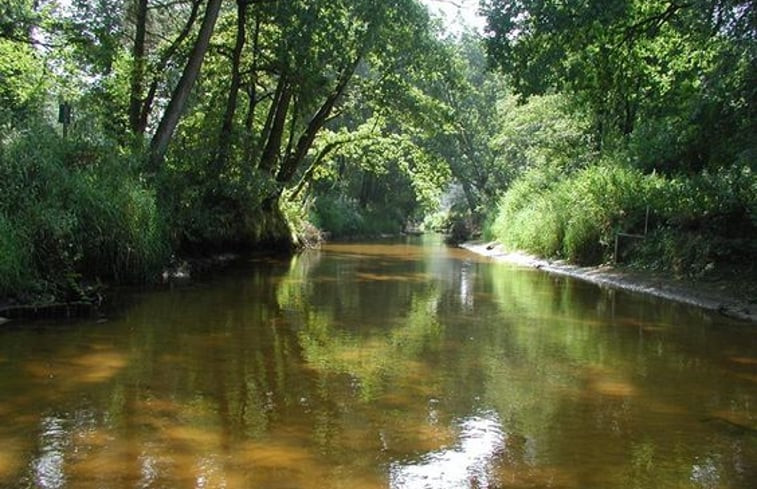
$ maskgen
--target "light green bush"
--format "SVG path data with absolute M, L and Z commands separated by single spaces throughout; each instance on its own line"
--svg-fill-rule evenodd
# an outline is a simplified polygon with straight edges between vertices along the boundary
M 398 233 L 402 229 L 403 217 L 399 211 L 388 209 L 361 208 L 355 200 L 351 199 L 328 195 L 321 195 L 316 201 L 310 217 L 314 225 L 323 231 L 327 232 L 336 237 L 368 236 L 389 233 Z
M 644 173 L 612 161 L 605 161 L 559 179 L 540 170 L 534 170 L 520 178 L 502 198 L 492 229 L 494 236 L 506 246 L 550 257 L 563 257 L 578 263 L 595 264 L 611 257 L 615 237 L 618 232 L 642 234 L 644 230 L 647 206 L 650 213 L 650 234 L 638 251 L 638 260 L 653 263 L 655 267 L 685 271 L 711 260 L 722 260 L 752 253 L 757 221 L 756 217 L 757 185 L 755 176 L 748 167 L 737 167 L 673 178 Z

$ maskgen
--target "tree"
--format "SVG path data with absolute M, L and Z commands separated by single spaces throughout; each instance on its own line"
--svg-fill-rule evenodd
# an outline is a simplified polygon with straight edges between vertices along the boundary
M 167 107 L 152 139 L 150 151 L 150 168 L 154 171 L 158 169 L 163 160 L 172 136 L 186 105 L 187 100 L 196 80 L 205 57 L 221 6 L 221 0 L 208 0 L 203 20 L 196 40 L 188 59 L 181 77 L 175 88 Z
M 515 89 L 524 96 L 547 93 L 551 90 L 566 90 L 579 96 L 593 110 L 598 147 L 619 135 L 626 137 L 632 133 L 640 120 L 674 112 L 681 121 L 693 117 L 705 104 L 717 111 L 728 110 L 724 98 L 736 94 L 745 108 L 754 103 L 754 92 L 746 88 L 755 72 L 755 11 L 753 2 L 742 0 L 642 1 L 628 0 L 620 1 L 592 0 L 587 2 L 548 0 L 484 0 L 481 5 L 488 19 L 487 47 L 491 59 L 510 76 Z M 711 155 L 679 155 L 695 166 L 703 164 Z M 713 128 L 711 119 L 697 130 L 699 134 Z M 741 111 L 740 120 L 754 116 Z M 720 99 L 713 107 L 710 103 L 713 97 Z M 723 88 L 731 91 L 730 95 L 722 93 Z M 681 132 L 690 130 L 679 126 Z
M 237 101 L 242 81 L 241 64 L 243 51 L 246 41 L 247 13 L 249 0 L 237 0 L 236 17 L 236 32 L 234 45 L 231 58 L 231 73 L 227 100 L 220 130 L 218 147 L 215 162 L 215 173 L 221 173 L 224 168 L 229 157 L 229 152 L 232 140 L 232 134 L 235 114 L 237 106 Z
M 131 131 L 136 134 L 141 132 L 142 106 L 143 101 L 142 96 L 145 73 L 145 67 L 146 61 L 145 56 L 146 48 L 145 43 L 147 26 L 148 0 L 136 0 L 135 4 L 136 10 L 136 15 L 134 41 L 132 52 L 133 65 L 130 83 L 129 118 L 129 123 Z
M 32 0 L 7 0 L 0 5 L 0 39 L 26 43 L 32 43 L 31 31 L 40 21 L 40 17 L 35 8 L 35 2 Z
M 264 41 L 261 57 L 273 60 L 264 68 L 271 82 L 275 81 L 258 145 L 256 168 L 262 173 L 270 175 L 276 187 L 270 198 L 275 200 L 302 170 L 319 133 L 328 123 L 340 114 L 336 112 L 340 103 L 342 112 L 348 108 L 347 94 L 351 86 L 361 90 L 379 80 L 383 74 L 377 60 L 382 58 L 390 68 L 391 44 L 414 29 L 424 29 L 427 19 L 415 2 L 400 0 L 378 7 L 372 2 L 332 2 L 327 5 L 312 3 L 306 7 L 295 2 L 288 4 L 276 4 L 263 8 L 263 13 L 271 16 L 280 27 L 279 36 Z
M 449 113 L 447 137 L 443 144 L 452 173 L 463 189 L 470 212 L 476 214 L 481 211 L 480 206 L 488 207 L 493 204 L 500 191 L 508 185 L 510 178 L 506 169 L 498 164 L 495 148 L 491 145 L 497 126 L 497 103 L 508 93 L 502 76 L 488 70 L 481 39 L 468 33 L 455 43 L 448 46 L 454 69 L 449 72 L 458 74 L 456 79 L 448 79 L 441 90 L 441 99 L 448 107 Z

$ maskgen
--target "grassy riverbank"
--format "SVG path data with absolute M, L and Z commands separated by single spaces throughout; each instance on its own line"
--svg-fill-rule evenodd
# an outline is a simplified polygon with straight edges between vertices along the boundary
M 508 261 L 515 261 L 605 285 L 639 291 L 720 311 L 735 317 L 757 320 L 757 263 L 757 177 L 747 164 L 697 172 L 672 174 L 647 173 L 616 160 L 605 160 L 571 172 L 534 169 L 521 176 L 504 194 L 485 233 L 486 238 L 501 243 L 495 247 L 467 246 L 474 251 Z M 516 250 L 530 255 L 513 254 Z
M 487 235 L 509 248 L 521 250 L 551 259 L 565 259 L 578 265 L 597 265 L 615 260 L 639 268 L 670 273 L 676 276 L 697 278 L 719 270 L 741 269 L 745 275 L 754 275 L 753 260 L 757 253 L 757 179 L 749 166 L 735 166 L 689 175 L 670 176 L 648 173 L 619 164 L 600 163 L 566 175 L 537 170 L 525 174 L 504 194 Z M 618 249 L 614 245 L 619 234 Z
M 103 284 L 132 284 L 156 281 L 164 269 L 178 262 L 181 256 L 210 256 L 221 251 L 266 247 L 289 249 L 293 238 L 290 222 L 299 222 L 279 211 L 265 213 L 253 189 L 229 185 L 224 187 L 216 180 L 200 181 L 187 170 L 178 168 L 153 176 L 143 173 L 145 155 L 138 150 L 120 147 L 115 141 L 62 138 L 50 125 L 40 124 L 25 130 L 8 133 L 0 147 L 0 179 L 4 187 L 0 195 L 0 305 L 71 303 L 95 300 Z
M 115 148 L 65 141 L 49 129 L 41 127 L 23 134 L 17 134 L 0 152 L 0 178 L 4 183 L 4 190 L 0 196 L 0 297 L 12 295 L 23 302 L 82 299 L 82 280 L 111 280 L 121 282 L 143 281 L 154 275 L 167 262 L 171 252 L 167 221 L 157 204 L 155 191 L 132 170 L 134 162 L 124 156 L 119 156 Z

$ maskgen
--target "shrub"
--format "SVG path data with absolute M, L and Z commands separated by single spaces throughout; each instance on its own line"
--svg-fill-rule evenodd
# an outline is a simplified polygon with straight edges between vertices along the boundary
M 746 256 L 753 251 L 757 225 L 757 185 L 755 176 L 748 167 L 725 168 L 718 172 L 703 172 L 694 176 L 673 178 L 650 174 L 608 160 L 561 178 L 550 175 L 543 170 L 533 170 L 516 181 L 500 202 L 491 232 L 505 245 L 549 257 L 564 257 L 578 263 L 595 264 L 610 258 L 616 232 L 643 233 L 647 206 L 650 211 L 650 235 L 637 250 L 636 261 L 645 261 L 655 267 L 668 269 L 683 273 L 700 268 L 711 261 L 723 261 L 735 256 Z
M 315 226 L 335 237 L 366 236 L 388 233 L 396 233 L 402 230 L 403 218 L 399 213 L 388 209 L 372 208 L 361 208 L 355 200 L 347 198 L 329 195 L 321 195 L 317 199 L 311 213 L 311 220 Z
M 28 246 L 26 246 L 22 230 L 15 225 L 4 215 L 0 212 L 0 297 L 24 288 L 29 285 L 33 278 L 32 271 L 30 267 L 31 259 Z
M 147 280 L 157 272 L 167 261 L 170 251 L 166 228 L 166 221 L 159 211 L 154 191 L 147 189 L 136 179 L 115 169 L 111 171 L 104 170 L 78 173 L 72 184 L 73 200 L 72 205 L 75 212 L 76 222 L 74 242 L 81 254 L 77 268 L 81 273 L 110 278 L 123 282 L 139 282 Z
M 40 126 L 9 135 L 0 149 L 0 178 L 4 183 L 4 191 L 0 196 L 0 227 L 3 255 L 0 273 L 3 277 L 0 293 L 7 294 L 29 286 L 32 280 L 43 281 L 47 290 L 64 296 L 78 277 L 99 277 L 131 282 L 142 281 L 156 275 L 170 253 L 165 223 L 158 209 L 155 194 L 134 175 L 130 158 L 107 147 L 101 147 L 85 141 L 63 140 L 48 126 Z

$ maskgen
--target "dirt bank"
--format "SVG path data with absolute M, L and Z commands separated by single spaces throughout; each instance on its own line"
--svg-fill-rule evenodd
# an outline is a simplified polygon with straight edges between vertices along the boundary
M 676 279 L 668 275 L 649 272 L 642 272 L 608 266 L 586 267 L 575 266 L 562 261 L 550 261 L 522 253 L 505 251 L 500 245 L 480 242 L 469 242 L 461 245 L 461 247 L 475 253 L 489 257 L 494 260 L 532 267 L 556 274 L 565 275 L 600 285 L 649 294 L 675 301 L 693 305 L 718 312 L 729 317 L 748 321 L 757 322 L 757 295 L 754 294 L 755 285 L 748 277 L 744 280 L 733 279 L 703 280 L 699 281 Z

